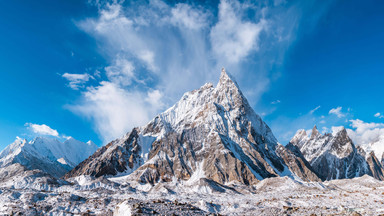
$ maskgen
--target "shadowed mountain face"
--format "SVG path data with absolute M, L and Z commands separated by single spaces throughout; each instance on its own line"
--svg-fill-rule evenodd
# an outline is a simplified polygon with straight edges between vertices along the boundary
M 134 129 L 123 137 L 114 141 L 103 147 L 68 173 L 65 177 L 72 177 L 80 175 L 90 175 L 97 176 L 130 174 L 129 178 L 145 183 L 169 182 L 174 180 L 197 181 L 202 178 L 210 179 L 220 183 L 239 182 L 247 185 L 255 183 L 265 178 L 280 176 L 298 176 L 306 180 L 318 180 L 317 176 L 307 167 L 308 163 L 303 162 L 290 150 L 279 144 L 270 129 L 254 111 L 240 90 L 236 82 L 223 70 L 218 83 L 216 87 L 209 83 L 196 90 L 184 94 L 180 101 L 163 113 L 157 116 L 145 126 Z
M 355 146 L 351 139 L 349 137 L 345 128 L 332 134 L 328 133 L 323 135 L 319 133 L 315 125 L 310 136 L 309 137 L 303 129 L 297 132 L 288 145 L 296 146 L 300 150 L 302 154 L 310 163 L 314 170 L 322 180 L 326 180 L 350 178 L 359 177 L 367 174 L 383 181 L 383 168 L 378 160 L 372 151 L 367 157 L 363 149 Z

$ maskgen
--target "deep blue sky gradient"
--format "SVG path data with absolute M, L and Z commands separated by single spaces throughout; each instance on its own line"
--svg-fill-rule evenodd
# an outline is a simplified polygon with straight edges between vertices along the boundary
M 351 117 L 362 119 L 367 122 L 382 122 L 382 119 L 375 119 L 374 114 L 378 112 L 384 113 L 383 87 L 384 77 L 384 1 L 363 1 L 353 0 L 348 2 L 342 1 L 334 1 L 321 16 L 316 24 L 310 22 L 304 17 L 296 33 L 296 38 L 284 55 L 284 62 L 278 69 L 281 75 L 273 79 L 259 102 L 254 107 L 257 113 L 265 112 L 264 120 L 269 124 L 280 141 L 285 144 L 287 140 L 282 131 L 295 129 L 288 124 L 316 107 L 321 106 L 316 112 L 316 117 L 306 123 L 299 123 L 307 130 L 313 123 L 322 126 L 318 121 L 321 115 L 327 115 L 330 109 L 341 106 L 345 112 L 349 108 Z M 95 132 L 91 122 L 69 111 L 65 105 L 75 102 L 81 93 L 69 89 L 65 80 L 60 76 L 64 73 L 83 73 L 105 67 L 107 63 L 102 53 L 98 52 L 98 45 L 95 40 L 76 26 L 76 21 L 97 16 L 97 8 L 86 1 L 0 1 L 0 150 L 10 143 L 18 136 L 30 138 L 34 136 L 23 125 L 28 122 L 39 124 L 46 124 L 64 134 L 83 141 L 93 140 L 98 145 L 102 144 L 100 135 Z M 324 126 L 329 127 L 335 124 L 348 126 L 349 122 L 327 121 Z M 216 8 L 219 2 L 213 2 L 208 8 Z M 310 20 L 312 11 L 303 14 Z M 270 103 L 277 100 L 282 102 L 275 104 Z M 240 85 L 246 81 L 238 80 Z

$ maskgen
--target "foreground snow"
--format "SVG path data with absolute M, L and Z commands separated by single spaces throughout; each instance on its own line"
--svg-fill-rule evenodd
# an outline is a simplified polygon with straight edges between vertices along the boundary
M 158 184 L 154 187 L 147 185 L 120 183 L 125 181 L 123 177 L 108 179 L 102 177 L 97 179 L 87 176 L 71 178 L 69 184 L 42 186 L 42 184 L 49 184 L 49 181 L 34 181 L 21 187 L 14 188 L 8 183 L 4 185 L 0 182 L 0 215 L 9 215 L 13 213 L 22 213 L 26 215 L 45 215 L 49 213 L 53 215 L 81 215 L 86 212 L 95 215 L 127 215 L 141 213 L 145 215 L 162 214 L 204 215 L 210 213 L 218 213 L 226 215 L 284 215 L 339 214 L 348 215 L 354 212 L 366 215 L 373 215 L 384 214 L 384 183 L 368 176 L 351 179 L 330 181 L 322 183 L 309 183 L 293 180 L 287 177 L 279 177 L 266 179 L 251 187 L 247 187 L 235 184 L 227 185 L 221 185 L 206 179 L 201 179 L 196 182 L 175 182 L 164 184 Z M 44 189 L 28 189 L 30 188 L 46 188 Z M 40 187 L 35 185 L 40 183 Z

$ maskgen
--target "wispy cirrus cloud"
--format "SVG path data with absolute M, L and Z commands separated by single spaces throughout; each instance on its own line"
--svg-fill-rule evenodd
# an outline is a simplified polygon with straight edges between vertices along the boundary
M 272 101 L 271 104 L 275 105 L 281 103 L 281 101 L 279 100 L 274 100 L 276 101 Z
M 89 81 L 92 77 L 93 78 L 92 76 L 86 73 L 81 74 L 77 74 L 65 73 L 61 76 L 64 78 L 68 80 L 69 82 L 68 86 L 73 89 L 76 90 L 77 90 L 82 87 L 84 87 L 85 83 Z
M 341 111 L 342 109 L 342 107 L 338 107 L 336 108 L 332 108 L 329 112 L 329 114 L 333 114 L 337 116 L 339 118 L 341 118 L 345 116 L 345 114 Z
M 317 106 L 317 107 L 311 110 L 310 113 L 311 114 L 312 114 L 316 111 L 321 108 L 321 106 Z
M 384 118 L 384 114 L 383 116 L 382 114 L 378 112 L 378 113 L 375 114 L 374 117 L 379 118 Z

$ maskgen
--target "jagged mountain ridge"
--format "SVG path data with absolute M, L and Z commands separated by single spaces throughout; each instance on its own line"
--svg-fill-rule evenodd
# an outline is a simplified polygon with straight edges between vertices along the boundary
M 298 176 L 306 180 L 318 180 L 317 176 L 303 163 L 298 162 L 297 156 L 278 143 L 271 130 L 254 111 L 231 76 L 223 70 L 218 83 L 216 87 L 209 83 L 196 90 L 184 94 L 180 101 L 170 108 L 157 116 L 145 126 L 134 128 L 131 132 L 101 148 L 93 155 L 66 174 L 66 178 L 82 175 L 91 175 L 95 176 L 108 175 L 128 175 L 132 179 L 144 183 L 169 182 L 175 179 L 192 182 L 204 178 L 210 179 L 222 184 L 233 182 L 238 182 L 249 185 L 265 178 L 280 176 Z
M 354 146 L 355 145 L 348 135 L 344 127 L 340 128 L 332 133 L 326 133 L 323 135 L 319 133 L 315 125 L 309 137 L 305 130 L 299 130 L 294 137 L 293 137 L 288 145 L 293 145 L 297 147 L 322 180 L 327 180 L 360 177 L 366 174 L 370 175 L 380 180 L 384 180 L 383 169 L 378 160 L 372 151 L 366 158 L 366 153 L 362 148 Z
M 92 142 L 84 143 L 76 140 L 71 137 L 62 142 L 54 138 L 42 137 L 37 137 L 33 140 L 28 142 L 26 139 L 17 138 L 14 142 L 6 147 L 0 154 L 0 167 L 6 167 L 12 164 L 18 163 L 30 170 L 38 169 L 55 177 L 60 177 L 70 170 L 83 160 L 93 153 L 98 147 Z

